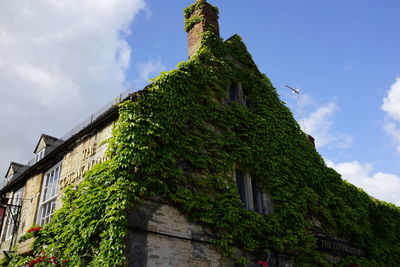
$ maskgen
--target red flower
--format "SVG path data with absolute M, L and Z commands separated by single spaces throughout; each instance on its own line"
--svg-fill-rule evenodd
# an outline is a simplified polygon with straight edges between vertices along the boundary
M 68 261 L 69 260 L 65 259 L 61 262 L 63 263 L 67 263 Z
M 43 229 L 43 228 L 39 226 L 37 227 L 32 227 L 26 232 L 31 233 L 32 231 L 36 233 L 42 229 Z

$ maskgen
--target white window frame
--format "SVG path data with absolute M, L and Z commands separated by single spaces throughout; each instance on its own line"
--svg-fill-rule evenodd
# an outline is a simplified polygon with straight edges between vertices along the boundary
M 57 164 L 44 174 L 43 178 L 41 194 L 40 199 L 39 210 L 37 218 L 37 224 L 43 226 L 50 221 L 54 213 L 58 192 L 59 180 L 61 172 L 61 162 Z
M 9 207 L 7 211 L 8 211 L 7 222 L 5 228 L 5 239 L 6 241 L 11 239 L 15 231 L 15 227 L 19 226 L 16 226 L 13 217 L 14 214 L 14 219 L 18 214 L 18 210 L 19 208 L 14 206 L 10 206 L 12 207 Z M 15 192 L 14 193 L 11 201 L 10 204 L 15 205 L 21 205 L 22 201 L 22 194 L 23 188 L 21 188 Z
M 7 185 L 10 180 L 11 182 L 12 177 L 13 179 L 14 174 L 13 174 L 9 175 L 9 176 L 4 178 L 3 185 L 3 187 Z
M 37 153 L 36 152 L 35 159 L 35 163 L 36 163 L 41 160 L 44 156 L 45 152 L 45 148 L 44 148 L 41 150 Z
M 240 197 L 243 203 L 243 207 L 249 210 L 255 211 L 261 214 L 271 214 L 273 211 L 273 203 L 270 195 L 263 191 L 260 185 L 253 180 L 250 174 L 240 169 L 235 169 L 234 174 L 234 179 L 237 184 Z M 243 192 L 241 192 L 239 184 L 237 177 L 238 172 L 241 172 L 243 175 Z M 259 190 L 258 194 L 254 191 Z M 259 199 L 254 198 L 258 197 Z M 259 201 L 259 203 L 255 202 Z

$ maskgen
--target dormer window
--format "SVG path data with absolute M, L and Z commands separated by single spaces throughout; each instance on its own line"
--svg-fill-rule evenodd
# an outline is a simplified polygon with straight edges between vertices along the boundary
M 42 134 L 39 140 L 33 153 L 34 153 L 35 156 L 32 163 L 36 163 L 40 161 L 40 160 L 44 158 L 45 154 L 49 154 L 52 151 L 59 145 L 63 142 L 59 139 L 45 134 Z
M 11 181 L 14 175 L 12 173 L 10 176 L 6 177 L 4 182 L 4 186 L 8 184 L 9 181 Z
M 4 179 L 3 181 L 5 186 L 15 179 L 28 168 L 26 167 L 28 166 L 14 162 L 11 162 Z
M 229 88 L 228 93 L 228 101 L 229 103 L 233 102 L 237 102 L 239 104 L 246 106 L 246 100 L 245 100 L 243 92 L 241 83 L 232 83 Z
M 45 149 L 44 148 L 41 150 L 37 153 L 36 152 L 35 159 L 35 163 L 36 163 L 41 160 L 44 156 L 45 152 Z
M 241 199 L 243 203 L 243 207 L 249 210 L 255 211 L 261 214 L 269 214 L 273 212 L 273 204 L 270 195 L 263 191 L 261 185 L 246 172 L 237 168 L 235 171 L 235 179 L 238 187 L 238 191 Z

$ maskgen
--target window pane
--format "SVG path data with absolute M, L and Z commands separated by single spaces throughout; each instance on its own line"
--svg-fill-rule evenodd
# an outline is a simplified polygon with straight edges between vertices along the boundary
M 44 177 L 43 185 L 45 188 L 48 184 L 49 174 L 46 174 Z
M 262 190 L 260 186 L 260 185 L 253 181 L 252 187 L 253 192 L 253 196 L 254 210 L 260 213 L 264 214 L 265 210 L 264 211 L 263 199 Z
M 57 167 L 56 172 L 56 182 L 58 180 L 60 173 L 60 169 L 61 168 Z
M 60 163 L 48 172 L 47 172 L 45 176 L 44 187 L 42 188 L 42 192 L 43 196 L 41 201 L 39 217 L 38 216 L 37 221 L 42 226 L 50 221 L 55 209 L 56 199 L 58 188 L 58 181 L 61 170 L 61 163 Z
M 50 218 L 53 216 L 55 208 L 56 202 L 55 200 L 51 202 L 51 207 Z
M 49 184 L 52 184 L 54 181 L 54 176 L 55 172 L 54 169 L 51 173 L 51 176 Z
M 53 183 L 51 187 L 50 196 L 49 198 L 53 197 L 54 195 L 55 197 L 55 184 Z
M 49 206 L 50 205 L 46 204 L 44 206 L 45 213 L 44 211 L 44 217 L 47 217 L 50 211 L 49 210 Z
M 46 188 L 48 187 L 44 188 L 43 198 L 42 202 L 46 201 L 48 199 L 47 195 L 48 193 L 48 189 Z
M 230 103 L 232 101 L 236 101 L 237 99 L 237 85 L 234 83 L 232 83 L 229 88 L 229 99 Z
M 243 207 L 246 207 L 246 200 L 245 185 L 244 176 L 244 172 L 240 170 L 236 170 L 236 182 L 238 187 L 238 191 L 241 199 L 243 203 Z
M 274 207 L 271 195 L 267 193 L 263 193 L 263 200 L 265 212 L 265 214 L 270 214 L 274 212 Z

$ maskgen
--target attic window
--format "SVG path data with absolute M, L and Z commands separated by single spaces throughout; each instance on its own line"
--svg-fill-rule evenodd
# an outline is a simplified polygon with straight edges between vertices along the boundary
M 41 150 L 37 153 L 36 152 L 35 159 L 35 163 L 36 163 L 41 160 L 44 156 L 45 150 L 45 148 L 44 148 Z
M 238 187 L 238 191 L 241 199 L 243 203 L 243 207 L 249 210 L 253 210 L 261 214 L 269 214 L 273 212 L 273 204 L 270 195 L 263 191 L 261 185 L 246 172 L 237 168 L 235 171 L 235 179 Z
M 6 186 L 12 179 L 13 178 L 13 174 L 9 175 L 9 176 L 4 178 L 3 183 L 1 186 L 2 187 Z
M 242 105 L 246 106 L 246 100 L 245 100 L 241 84 L 239 83 L 232 83 L 229 88 L 228 91 L 228 101 L 229 103 L 234 102 L 236 102 Z

